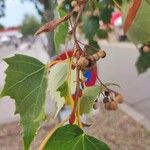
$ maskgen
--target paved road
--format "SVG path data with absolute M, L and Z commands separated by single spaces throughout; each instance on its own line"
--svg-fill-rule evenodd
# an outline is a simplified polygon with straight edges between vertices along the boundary
M 105 82 L 113 82 L 118 83 L 121 87 L 121 91 L 125 98 L 125 102 L 142 114 L 149 120 L 150 120 L 150 108 L 149 110 L 150 102 L 150 71 L 144 74 L 140 75 L 139 76 L 135 67 L 135 63 L 139 54 L 134 45 L 127 43 L 117 43 L 119 44 L 113 43 L 105 43 L 103 42 L 101 47 L 106 50 L 107 54 L 107 57 L 103 60 L 98 63 L 99 73 L 100 78 Z M 7 122 L 17 119 L 13 114 L 15 108 L 14 105 L 13 101 L 9 101 L 9 97 L 6 97 L 4 101 L 0 101 L 0 123 Z M 32 56 L 37 57 L 42 61 L 44 61 L 44 62 L 48 60 L 46 53 L 39 48 L 39 49 L 28 50 L 20 51 L 16 51 L 20 53 L 25 53 Z M 6 67 L 6 63 L 5 65 L 2 61 L 0 64 L 0 87 L 2 87 L 5 76 L 4 74 L 4 70 Z M 0 49 L 0 56 L 2 56 L 1 53 L 7 55 L 15 51 L 12 51 L 7 53 L 3 52 Z

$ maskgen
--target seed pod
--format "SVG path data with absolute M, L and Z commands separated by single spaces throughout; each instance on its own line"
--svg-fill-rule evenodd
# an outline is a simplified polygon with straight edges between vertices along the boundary
M 93 56 L 88 56 L 88 58 L 90 61 L 95 63 L 95 60 Z
M 77 6 L 77 0 L 76 2 L 75 0 L 71 2 L 71 6 L 73 7 Z
M 108 97 L 104 97 L 103 102 L 105 103 L 109 102 L 109 101 Z
M 89 62 L 89 60 L 88 60 L 84 57 L 80 57 L 78 61 L 78 65 L 82 68 L 86 68 L 84 67 L 88 66 Z
M 110 106 L 110 102 L 106 102 L 105 105 L 105 109 L 107 110 L 111 110 Z
M 112 110 L 116 110 L 118 107 L 118 103 L 117 102 L 113 100 L 113 101 L 110 102 L 110 109 Z
M 96 62 L 97 61 L 100 59 L 100 58 L 98 54 L 99 53 L 95 53 L 93 56 Z
M 106 57 L 106 55 L 105 51 L 99 50 L 101 51 L 97 52 L 97 55 L 100 57 L 98 58 L 102 58 Z
M 117 101 L 119 103 L 123 103 L 123 96 L 120 94 L 119 94 L 115 97 L 115 101 Z

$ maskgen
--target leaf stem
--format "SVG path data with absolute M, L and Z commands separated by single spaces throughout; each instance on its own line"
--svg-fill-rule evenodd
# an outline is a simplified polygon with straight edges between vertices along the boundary
M 62 126 L 62 125 L 68 121 L 70 116 L 69 116 L 61 122 L 52 130 L 50 130 L 48 134 L 42 142 L 39 147 L 39 150 L 43 150 L 44 148 L 44 147 L 48 141 L 49 139 L 52 135 L 57 129 L 58 128 Z

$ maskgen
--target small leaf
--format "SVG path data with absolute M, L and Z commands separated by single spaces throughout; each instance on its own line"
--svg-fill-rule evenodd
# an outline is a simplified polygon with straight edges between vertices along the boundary
M 86 87 L 83 91 L 82 98 L 81 96 L 80 103 L 80 115 L 85 114 L 91 113 L 90 112 L 92 109 L 96 99 L 99 95 L 101 93 L 100 88 L 100 86 L 94 86 L 92 87 Z
M 91 136 L 87 135 L 76 125 L 67 125 L 57 129 L 50 138 L 43 149 L 44 150 L 110 150 L 110 149 L 106 144 L 99 140 Z
M 150 52 L 144 53 L 145 52 L 141 52 L 140 57 L 139 55 L 138 59 L 136 63 L 136 67 L 138 71 L 139 74 L 146 72 L 150 67 Z
M 61 94 L 59 90 L 61 86 L 66 82 L 64 81 L 67 81 L 68 76 L 69 68 L 68 64 L 65 62 L 61 62 L 57 64 L 56 64 L 50 68 L 49 81 L 49 85 L 48 89 L 51 95 L 54 99 L 55 102 L 56 100 L 57 110 L 56 114 L 58 113 L 63 106 L 65 102 L 65 101 L 64 97 L 61 97 Z
M 21 123 L 23 128 L 23 132 L 24 150 L 28 150 L 31 143 L 35 136 L 38 129 L 45 118 L 45 112 L 44 107 L 45 103 L 45 99 L 47 84 L 48 71 L 47 66 L 46 66 L 36 59 L 28 56 L 22 55 L 18 55 L 18 54 L 14 56 L 9 58 L 4 59 L 7 64 L 9 65 L 6 71 L 6 82 L 3 90 L 1 94 L 1 96 L 9 96 L 13 99 L 15 100 L 16 106 L 16 113 L 20 113 Z
M 60 50 L 60 45 L 65 43 L 66 41 L 67 36 L 69 28 L 69 26 L 67 22 L 64 23 L 60 25 L 59 26 L 55 31 L 54 34 L 54 38 L 55 48 L 58 53 Z M 64 17 L 66 14 L 67 13 L 63 10 L 59 8 L 58 10 L 59 14 L 60 17 Z
M 50 32 L 54 30 L 61 22 L 62 24 L 62 19 L 57 19 L 53 20 L 45 24 L 41 27 L 39 28 L 35 34 L 36 35 L 38 35 L 44 32 Z
M 85 34 L 86 38 L 90 40 L 94 38 L 95 35 L 99 29 L 99 18 L 95 16 L 89 17 L 84 16 L 83 21 L 83 27 L 82 27 Z
M 51 32 L 52 31 L 59 25 L 63 22 L 68 20 L 71 16 L 73 14 L 69 13 L 64 17 L 59 19 L 57 19 L 53 20 L 47 23 L 40 28 L 39 28 L 35 34 L 36 35 L 38 35 L 42 33 L 43 32 Z
M 73 99 L 72 101 L 72 97 L 71 94 L 72 96 L 68 83 L 68 81 L 66 81 L 56 90 L 60 92 L 60 95 L 62 98 L 63 96 L 65 100 L 65 104 L 68 105 L 72 105 Z

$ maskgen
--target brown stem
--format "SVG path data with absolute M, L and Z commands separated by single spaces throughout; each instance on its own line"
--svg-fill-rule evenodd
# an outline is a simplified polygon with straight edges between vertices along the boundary
M 75 21 L 74 27 L 72 29 L 74 39 L 75 43 L 77 40 L 76 33 L 76 29 L 78 25 L 80 17 L 81 17 L 82 13 L 86 3 L 86 0 L 83 0 L 81 5 L 80 8 L 79 12 L 78 13 L 77 17 Z

